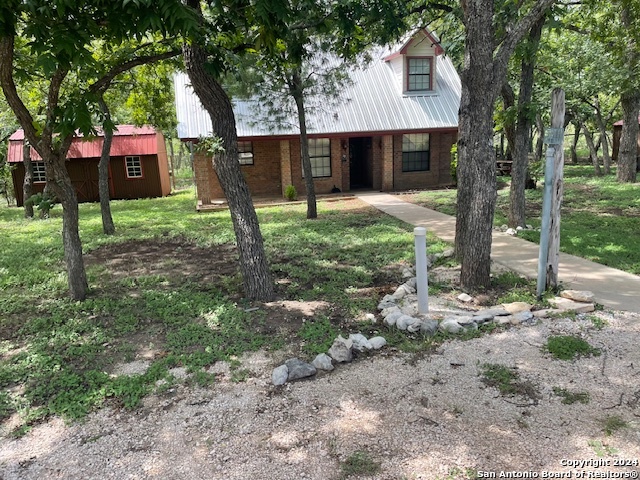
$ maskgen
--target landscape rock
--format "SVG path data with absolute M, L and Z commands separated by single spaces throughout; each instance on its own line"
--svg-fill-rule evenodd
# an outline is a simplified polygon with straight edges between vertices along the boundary
M 439 328 L 442 332 L 452 333 L 456 334 L 463 330 L 463 327 L 451 318 L 447 318 L 440 323 Z
M 403 316 L 404 315 L 398 308 L 398 310 L 391 313 L 384 318 L 384 323 L 390 326 L 394 326 L 399 318 Z
M 536 318 L 546 318 L 549 314 L 553 312 L 553 310 L 551 309 L 540 309 L 542 310 L 537 310 L 532 312 L 533 316 Z
M 378 350 L 385 346 L 386 346 L 387 342 L 385 338 L 381 336 L 377 336 L 369 339 L 369 341 L 371 345 L 374 350 Z
M 509 315 L 505 316 L 500 316 L 494 317 L 494 323 L 495 323 L 499 325 L 503 325 L 512 324 L 513 317 L 512 315 Z
M 356 334 L 349 334 L 349 338 L 353 343 L 353 348 L 359 351 L 370 350 L 372 349 L 371 343 L 369 341 L 363 334 L 358 333 Z
M 534 315 L 529 311 L 523 311 L 518 313 L 511 316 L 510 323 L 514 325 L 519 325 L 523 323 L 527 323 L 532 322 L 530 321 L 534 319 Z
M 557 309 L 564 311 L 572 311 L 576 313 L 586 313 L 591 312 L 595 310 L 595 305 L 592 303 L 588 303 L 576 302 L 572 300 L 564 298 L 558 297 L 552 298 L 554 299 L 549 299 L 549 303 L 553 305 Z
M 353 358 L 352 348 L 353 342 L 349 339 L 345 339 L 341 336 L 338 336 L 334 341 L 331 348 L 329 350 L 327 354 L 337 362 L 341 363 L 346 362 L 351 362 Z
M 572 300 L 577 302 L 588 303 L 595 303 L 595 297 L 593 293 L 589 291 L 565 290 L 560 293 L 561 297 Z
M 415 322 L 419 322 L 419 320 L 409 315 L 405 314 L 398 318 L 396 322 L 396 327 L 401 330 L 406 330 L 409 326 L 414 324 Z
M 457 297 L 461 302 L 468 303 L 472 301 L 473 299 L 474 298 L 464 292 Z
M 277 386 L 282 385 L 287 382 L 288 376 L 288 368 L 285 364 L 275 368 L 272 373 L 272 383 Z
M 327 354 L 321 353 L 315 357 L 312 363 L 315 368 L 319 370 L 330 371 L 334 369 L 331 358 Z
M 365 315 L 365 319 L 371 321 L 372 323 L 376 323 L 376 318 L 374 314 L 368 313 Z
M 385 308 L 392 307 L 396 305 L 396 301 L 392 295 L 385 295 L 379 304 L 378 307 L 379 310 L 384 310 Z
M 296 358 L 293 358 L 286 361 L 285 364 L 288 370 L 288 376 L 287 381 L 290 381 L 308 377 L 315 375 L 317 371 L 315 366 L 311 364 L 302 361 Z
M 420 327 L 420 332 L 426 335 L 434 335 L 437 331 L 439 326 L 439 322 L 436 320 L 431 319 L 427 319 L 423 321 L 422 320 Z
M 517 235 L 517 231 L 516 230 L 512 228 L 509 228 L 504 232 L 508 235 L 515 236 Z
M 494 319 L 494 315 L 491 314 L 478 312 L 478 313 L 474 314 L 473 317 L 473 321 L 479 324 L 490 322 Z
M 466 316 L 461 316 L 455 317 L 455 321 L 460 325 L 465 326 L 475 322 L 475 318 L 472 316 L 468 315 Z
M 410 268 L 404 268 L 402 272 L 402 278 L 410 278 L 414 276 L 414 273 L 412 269 Z
M 532 306 L 527 303 L 523 302 L 512 302 L 514 303 L 503 304 L 502 307 L 510 314 L 514 314 L 519 313 L 523 311 L 530 311 L 532 307 Z
M 419 322 L 416 322 L 407 326 L 407 331 L 411 333 L 417 333 L 421 328 L 422 321 L 417 321 Z
M 509 315 L 509 313 L 505 308 L 501 307 L 493 307 L 493 308 L 481 310 L 475 313 L 476 316 L 485 315 L 490 315 L 494 317 L 497 316 L 504 316 Z
M 445 258 L 453 257 L 455 253 L 455 252 L 454 248 L 446 248 L 442 253 L 442 257 Z
M 410 278 L 404 284 L 414 289 L 414 291 L 415 291 L 417 284 L 417 279 L 415 276 Z
M 400 312 L 400 308 L 394 303 L 393 306 L 388 307 L 383 309 L 381 312 L 381 316 L 386 318 L 386 317 L 392 313 L 396 312 Z

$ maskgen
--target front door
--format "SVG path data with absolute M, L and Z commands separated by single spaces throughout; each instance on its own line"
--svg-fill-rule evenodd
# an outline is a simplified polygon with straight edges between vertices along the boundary
M 349 139 L 350 173 L 350 189 L 372 188 L 373 180 L 373 168 L 372 141 L 372 137 L 360 137 Z

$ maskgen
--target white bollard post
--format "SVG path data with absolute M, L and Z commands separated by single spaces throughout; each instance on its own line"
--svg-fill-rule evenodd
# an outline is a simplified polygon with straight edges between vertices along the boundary
M 427 314 L 429 310 L 428 307 L 428 285 L 426 243 L 426 229 L 422 227 L 414 227 L 415 246 L 416 268 L 416 286 L 418 298 L 418 313 L 423 314 Z

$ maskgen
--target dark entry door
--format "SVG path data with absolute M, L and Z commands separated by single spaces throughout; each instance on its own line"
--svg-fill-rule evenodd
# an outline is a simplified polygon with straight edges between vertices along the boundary
M 349 139 L 350 169 L 350 189 L 368 188 L 372 188 L 373 174 L 372 143 L 372 137 L 360 137 Z

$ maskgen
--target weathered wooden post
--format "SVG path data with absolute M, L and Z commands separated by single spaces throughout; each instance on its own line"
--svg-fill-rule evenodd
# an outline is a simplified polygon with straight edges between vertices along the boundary
M 545 142 L 548 146 L 545 169 L 545 187 L 544 192 L 538 270 L 537 295 L 539 299 L 548 287 L 557 287 L 558 281 L 558 273 L 560 234 L 560 211 L 563 194 L 563 176 L 564 154 L 563 144 L 564 134 L 565 100 L 565 93 L 561 88 L 555 88 L 552 93 L 551 126 L 545 137 Z

